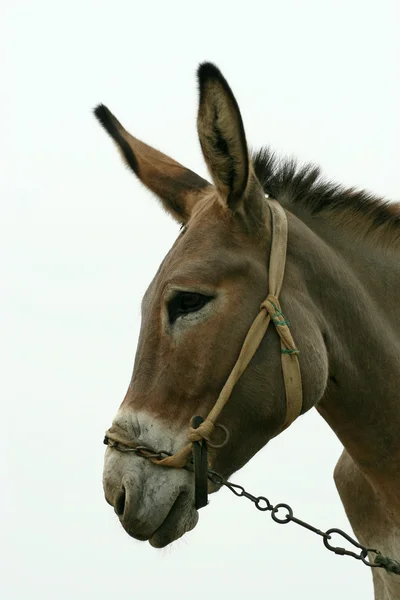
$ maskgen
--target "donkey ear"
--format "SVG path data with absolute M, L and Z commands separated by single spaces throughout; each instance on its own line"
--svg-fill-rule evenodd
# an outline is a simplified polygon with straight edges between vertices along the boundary
M 211 184 L 193 172 L 167 156 L 137 139 L 129 133 L 109 110 L 105 105 L 98 105 L 93 112 L 99 121 L 117 145 L 125 162 L 142 182 L 147 187 L 157 195 L 166 210 L 180 223 L 186 223 L 190 216 L 193 207 L 199 197 L 207 187 L 212 188 Z
M 198 132 L 202 151 L 212 178 L 221 196 L 232 210 L 237 210 L 252 190 L 262 191 L 253 172 L 248 151 L 243 123 L 237 102 L 228 84 L 217 67 L 210 63 L 203 63 L 198 70 L 198 75 L 200 96 L 198 118 Z

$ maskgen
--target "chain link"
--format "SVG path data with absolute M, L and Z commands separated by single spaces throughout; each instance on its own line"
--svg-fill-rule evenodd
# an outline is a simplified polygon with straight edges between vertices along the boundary
M 161 460 L 167 456 L 172 456 L 172 453 L 165 451 L 156 451 L 149 447 L 143 445 L 133 446 L 129 446 L 123 443 L 118 441 L 112 440 L 106 435 L 104 439 L 104 444 L 112 448 L 121 452 L 128 453 L 134 453 L 135 455 L 150 459 L 153 458 Z

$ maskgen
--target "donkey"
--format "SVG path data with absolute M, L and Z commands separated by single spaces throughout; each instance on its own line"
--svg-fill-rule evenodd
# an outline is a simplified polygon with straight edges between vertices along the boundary
M 188 426 L 192 415 L 208 415 L 238 357 L 243 341 L 268 292 L 269 258 L 271 250 L 271 214 L 266 197 L 274 198 L 285 211 L 288 225 L 287 263 L 280 298 L 298 349 L 302 383 L 301 415 L 315 407 L 345 446 L 334 472 L 335 484 L 359 542 L 394 557 L 400 556 L 400 405 L 398 397 L 400 366 L 400 207 L 363 192 L 324 182 L 317 167 L 278 159 L 266 148 L 250 156 L 239 107 L 228 84 L 216 66 L 206 62 L 198 68 L 199 94 L 198 133 L 203 153 L 213 184 L 132 136 L 103 104 L 94 109 L 97 118 L 116 143 L 125 161 L 142 183 L 155 193 L 166 211 L 181 225 L 180 233 L 143 297 L 141 329 L 131 383 L 109 431 L 120 439 L 175 453 L 187 444 Z M 148 540 L 153 547 L 165 547 L 195 526 L 199 517 L 194 505 L 193 475 L 186 470 L 159 466 L 134 454 L 106 449 L 103 483 L 105 495 L 128 534 L 139 540 Z M 230 431 L 229 443 L 210 452 L 210 466 L 227 479 L 282 430 L 286 412 L 286 397 L 281 365 L 279 336 L 270 327 L 236 386 L 218 421 Z M 400 577 L 373 568 L 376 600 L 400 599 Z

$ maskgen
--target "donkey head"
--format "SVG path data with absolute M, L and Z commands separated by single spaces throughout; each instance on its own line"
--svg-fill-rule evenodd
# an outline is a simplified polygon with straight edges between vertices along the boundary
M 213 184 L 130 135 L 105 106 L 101 105 L 95 109 L 96 116 L 116 143 L 126 163 L 146 186 L 156 194 L 163 206 L 182 226 L 181 232 L 143 297 L 141 330 L 131 383 L 111 428 L 125 439 L 160 450 L 175 452 L 186 443 L 188 427 L 193 414 L 206 416 L 214 404 L 236 360 L 247 332 L 268 292 L 268 259 L 270 248 L 270 215 L 263 190 L 253 171 L 238 105 L 229 86 L 217 68 L 210 64 L 202 64 L 198 71 L 200 97 L 198 117 L 198 132 L 202 150 Z M 105 453 L 104 488 L 107 501 L 113 506 L 123 526 L 130 535 L 140 540 L 149 540 L 154 547 L 165 546 L 195 526 L 198 517 L 193 502 L 193 476 L 188 471 L 163 468 L 131 453 L 121 453 L 109 448 Z M 279 339 L 275 332 L 269 331 L 239 382 L 221 416 L 221 423 L 229 429 L 231 442 L 211 455 L 212 467 L 227 477 L 247 462 L 280 429 L 285 417 L 285 394 L 280 365 Z M 314 356 L 314 367 L 305 379 L 304 386 L 314 377 L 312 395 L 317 397 L 323 385 Z M 302 309 L 290 300 L 298 282 L 294 280 L 292 288 L 285 282 L 288 304 L 300 318 Z M 306 337 L 318 336 L 316 327 L 309 329 Z

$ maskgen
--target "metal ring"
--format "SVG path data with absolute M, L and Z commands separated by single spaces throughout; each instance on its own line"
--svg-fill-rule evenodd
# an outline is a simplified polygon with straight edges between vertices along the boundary
M 209 441 L 207 441 L 208 445 L 212 448 L 217 449 L 224 447 L 228 442 L 230 438 L 230 435 L 228 429 L 223 425 L 218 423 L 213 426 L 216 428 L 218 428 L 222 430 L 225 434 L 225 438 L 222 443 L 218 444 L 213 443 Z
M 293 512 L 292 508 L 288 505 L 284 503 L 280 503 L 275 506 L 272 510 L 271 516 L 274 521 L 281 524 L 285 524 L 290 522 L 292 517 L 293 517 Z M 287 515 L 285 517 L 281 518 L 277 515 L 277 513 L 280 509 L 284 509 L 287 511 Z

